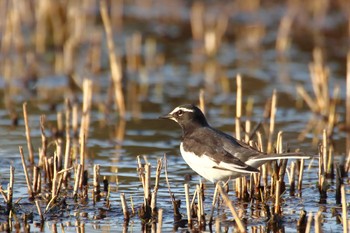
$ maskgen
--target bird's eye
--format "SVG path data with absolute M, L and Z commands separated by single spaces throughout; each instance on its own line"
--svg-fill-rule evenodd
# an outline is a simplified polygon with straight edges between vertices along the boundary
M 181 110 L 180 109 L 177 113 L 178 116 L 182 116 L 183 115 L 183 111 Z

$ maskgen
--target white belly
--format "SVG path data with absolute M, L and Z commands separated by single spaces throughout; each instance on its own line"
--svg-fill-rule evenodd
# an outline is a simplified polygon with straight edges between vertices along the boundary
M 216 163 L 207 156 L 203 155 L 200 157 L 191 152 L 188 152 L 183 149 L 183 145 L 181 142 L 180 147 L 180 151 L 182 156 L 185 161 L 193 170 L 206 179 L 212 182 L 215 182 L 219 180 L 223 180 L 228 179 L 231 175 L 235 174 L 235 172 L 213 168 L 213 167 L 217 166 L 217 163 Z

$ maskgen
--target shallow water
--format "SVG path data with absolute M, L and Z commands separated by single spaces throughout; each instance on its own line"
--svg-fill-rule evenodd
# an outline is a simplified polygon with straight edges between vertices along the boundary
M 263 120 L 265 105 L 275 89 L 278 93 L 276 124 L 276 139 L 278 131 L 283 131 L 284 145 L 293 150 L 298 149 L 311 154 L 317 154 L 317 144 L 312 144 L 314 137 L 321 139 L 322 134 L 314 135 L 309 132 L 301 142 L 297 137 L 305 128 L 312 114 L 308 106 L 297 107 L 296 84 L 301 84 L 309 94 L 313 93 L 308 64 L 312 61 L 312 49 L 319 45 L 325 54 L 325 61 L 330 73 L 329 90 L 338 85 L 340 89 L 340 101 L 337 110 L 340 123 L 345 120 L 345 59 L 347 43 L 346 22 L 345 7 L 342 12 L 335 5 L 338 15 L 331 11 L 323 18 L 312 17 L 299 8 L 292 31 L 290 48 L 283 54 L 276 51 L 275 46 L 279 23 L 289 8 L 284 3 L 270 3 L 255 9 L 247 9 L 242 5 L 205 3 L 208 18 L 214 17 L 219 11 L 229 15 L 228 26 L 217 55 L 213 58 L 205 55 L 202 41 L 193 41 L 189 22 L 190 7 L 189 3 L 156 3 L 149 8 L 136 2 L 127 2 L 124 9 L 123 28 L 118 33 L 116 44 L 123 47 L 121 54 L 125 53 L 125 46 L 135 33 L 142 35 L 143 42 L 150 40 L 156 42 L 156 54 L 151 61 L 146 61 L 147 47 L 142 44 L 140 69 L 125 69 L 125 91 L 128 111 L 125 122 L 120 122 L 108 97 L 110 84 L 107 55 L 103 53 L 101 73 L 88 73 L 94 83 L 93 105 L 87 147 L 89 175 L 92 179 L 93 164 L 101 164 L 101 176 L 107 176 L 111 186 L 111 210 L 105 211 L 103 200 L 92 207 L 91 202 L 78 204 L 68 200 L 68 211 L 48 212 L 42 229 L 38 226 L 39 218 L 35 213 L 31 227 L 32 231 L 54 232 L 55 223 L 58 230 L 63 227 L 65 232 L 77 232 L 81 222 L 86 232 L 123 231 L 123 217 L 120 202 L 120 193 L 125 193 L 129 203 L 131 195 L 136 207 L 143 203 L 143 191 L 136 172 L 138 155 L 145 155 L 155 169 L 157 159 L 167 154 L 169 179 L 174 196 L 182 201 L 181 212 L 186 219 L 185 199 L 183 187 L 185 176 L 192 175 L 190 183 L 192 194 L 199 179 L 183 161 L 178 150 L 181 134 L 180 129 L 175 123 L 157 119 L 161 115 L 167 113 L 180 103 L 197 103 L 200 89 L 205 90 L 206 114 L 211 125 L 230 134 L 234 133 L 236 74 L 241 73 L 243 84 L 243 105 L 250 98 L 254 98 L 254 109 L 250 118 L 254 126 Z M 27 155 L 24 124 L 22 118 L 22 102 L 27 101 L 32 140 L 36 155 L 41 144 L 39 119 L 42 114 L 46 115 L 48 136 L 52 136 L 50 129 L 56 128 L 57 111 L 64 111 L 64 98 L 76 99 L 81 102 L 81 90 L 71 88 L 67 75 L 55 74 L 53 67 L 45 63 L 40 76 L 32 85 L 25 85 L 22 78 L 0 78 L 1 94 L 5 98 L 0 103 L 0 182 L 4 189 L 9 181 L 9 166 L 13 165 L 16 169 L 14 199 L 23 198 L 17 207 L 19 213 L 37 212 L 33 205 L 29 204 L 18 146 L 23 146 Z M 322 227 L 325 232 L 342 232 L 342 225 L 336 223 L 336 217 L 332 216 L 332 208 L 341 213 L 341 207 L 335 204 L 335 184 L 331 181 L 326 204 L 319 204 L 319 193 L 317 187 L 318 161 L 306 161 L 306 167 L 311 163 L 310 169 L 305 170 L 302 197 L 290 197 L 288 185 L 284 196 L 282 227 L 287 232 L 293 232 L 301 210 L 316 213 L 320 208 L 324 208 L 324 221 Z M 185 232 L 187 228 L 175 228 L 170 198 L 163 171 L 158 196 L 158 207 L 163 209 L 163 231 Z M 238 209 L 246 212 L 248 232 L 256 228 L 265 230 L 267 226 L 266 218 L 257 215 L 252 209 L 261 207 L 248 208 L 231 191 L 230 196 Z M 333 136 L 335 148 L 335 160 L 342 163 L 345 152 L 345 133 L 336 128 Z M 84 73 L 85 51 L 77 60 L 77 83 L 81 83 Z M 206 181 L 205 212 L 209 213 L 214 186 Z M 125 230 L 136 233 L 141 229 L 139 217 L 134 216 Z M 10 103 L 20 120 L 18 126 L 12 126 L 6 103 Z M 222 221 L 223 226 L 227 223 L 231 232 L 233 223 Z M 347 185 L 347 200 L 350 200 L 349 186 Z M 102 213 L 106 215 L 101 219 L 95 219 Z M 1 222 L 6 221 L 6 216 L 2 214 Z M 151 62 L 151 68 L 142 65 Z M 226 210 L 229 221 L 232 215 Z M 102 25 L 92 25 L 97 28 Z

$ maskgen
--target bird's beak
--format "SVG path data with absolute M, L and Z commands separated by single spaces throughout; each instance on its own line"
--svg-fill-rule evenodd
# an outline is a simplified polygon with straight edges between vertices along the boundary
M 173 119 L 173 116 L 171 114 L 167 114 L 167 115 L 160 116 L 159 119 Z

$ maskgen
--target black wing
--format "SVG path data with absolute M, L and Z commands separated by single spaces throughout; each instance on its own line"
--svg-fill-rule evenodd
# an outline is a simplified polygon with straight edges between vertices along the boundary
M 223 137 L 220 133 L 213 129 L 208 127 L 203 127 L 196 130 L 191 134 L 184 137 L 183 143 L 183 147 L 185 151 L 191 151 L 198 155 L 203 155 L 207 156 L 216 163 L 215 168 L 220 169 L 229 170 L 246 173 L 259 172 L 256 168 L 250 166 L 244 163 L 236 154 L 241 154 L 242 147 L 234 141 L 229 144 L 229 138 Z

